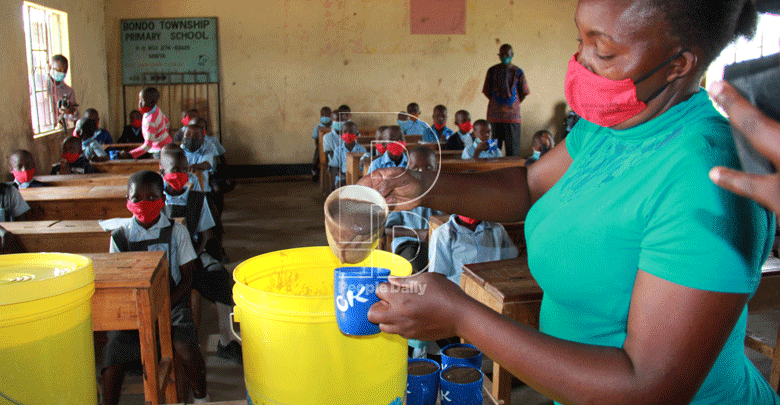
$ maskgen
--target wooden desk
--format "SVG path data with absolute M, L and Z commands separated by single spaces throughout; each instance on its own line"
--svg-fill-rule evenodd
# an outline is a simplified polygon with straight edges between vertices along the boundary
M 64 186 L 62 187 L 50 187 L 30 188 L 19 190 L 22 196 L 31 208 L 28 214 L 28 220 L 86 219 L 104 219 L 129 216 L 126 206 L 127 186 Z
M 35 179 L 42 182 L 51 187 L 60 186 L 104 186 L 117 185 L 126 186 L 129 176 L 128 174 L 100 173 L 94 173 L 90 174 L 74 174 L 56 175 L 36 176 Z
M 20 245 L 25 252 L 53 252 L 74 253 L 78 254 L 108 252 L 110 245 L 110 233 L 103 230 L 96 220 L 50 220 L 48 221 L 24 221 L 3 223 L 2 227 L 13 234 Z
M 95 277 L 95 292 L 92 298 L 92 314 L 93 330 L 98 331 L 123 330 L 138 330 L 140 337 L 145 398 L 150 404 L 175 403 L 179 401 L 176 391 L 176 379 L 173 363 L 173 350 L 171 336 L 171 311 L 168 262 L 164 252 L 128 252 L 118 253 L 85 254 L 92 260 Z M 156 334 L 159 338 L 161 361 L 157 363 L 158 351 Z
M 443 159 L 440 163 L 441 171 L 454 173 L 465 172 L 479 172 L 499 169 L 511 167 L 517 167 L 524 166 L 526 158 L 515 156 L 507 157 L 492 159 L 469 159 L 465 160 L 461 159 Z
M 539 314 L 541 305 L 542 291 L 531 275 L 528 266 L 527 258 L 524 254 L 517 258 L 506 260 L 465 265 L 461 277 L 461 287 L 470 296 L 501 314 L 509 318 L 538 329 L 539 325 Z M 509 404 L 513 376 L 494 361 L 493 366 L 492 391 L 487 396 L 491 404 Z
M 159 172 L 159 167 L 160 163 L 158 159 L 141 159 L 137 160 L 131 159 L 117 159 L 100 162 L 94 162 L 92 164 L 96 172 L 103 173 L 125 174 L 129 175 L 142 170 L 147 170 L 155 172 Z
M 128 152 L 142 145 L 142 143 L 114 143 L 116 144 L 104 145 L 103 147 L 105 151 L 117 150 L 118 151 L 124 151 Z

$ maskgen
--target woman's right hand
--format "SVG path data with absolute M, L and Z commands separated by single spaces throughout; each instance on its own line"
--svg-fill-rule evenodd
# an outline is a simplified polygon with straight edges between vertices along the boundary
M 421 205 L 420 201 L 425 191 L 429 189 L 431 185 L 425 176 L 419 172 L 407 170 L 406 168 L 388 168 L 375 170 L 360 179 L 357 184 L 373 188 L 379 192 L 386 200 L 388 204 L 394 211 L 409 210 Z

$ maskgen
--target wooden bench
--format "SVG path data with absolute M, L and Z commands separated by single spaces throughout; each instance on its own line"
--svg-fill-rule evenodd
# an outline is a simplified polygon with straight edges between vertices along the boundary
M 72 174 L 56 175 L 36 176 L 35 179 L 42 182 L 51 187 L 60 186 L 95 186 L 100 185 L 104 186 L 115 185 L 119 185 L 126 186 L 129 174 L 99 173 L 94 173 L 92 174 Z
M 129 213 L 126 207 L 127 186 L 73 186 L 29 188 L 19 190 L 22 196 L 29 205 L 28 220 L 93 219 L 105 219 L 119 217 L 127 217 Z
M 119 151 L 124 151 L 129 152 L 134 149 L 140 147 L 143 143 L 114 143 L 116 144 L 104 145 L 103 147 L 106 152 L 114 150 Z
M 526 158 L 516 156 L 508 157 L 490 159 L 443 159 L 440 164 L 442 172 L 456 173 L 465 172 L 478 172 L 501 169 L 511 167 L 522 167 L 525 163 Z
M 156 159 L 141 159 L 137 160 L 131 159 L 117 159 L 100 162 L 94 162 L 92 164 L 96 172 L 101 173 L 128 174 L 127 175 L 143 170 L 147 170 L 155 172 L 159 172 L 160 161 Z

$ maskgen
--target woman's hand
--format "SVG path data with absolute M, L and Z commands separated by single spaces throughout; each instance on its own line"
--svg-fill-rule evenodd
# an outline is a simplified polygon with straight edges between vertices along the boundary
M 717 82 L 712 85 L 710 93 L 718 104 L 727 112 L 730 121 L 761 154 L 771 161 L 775 168 L 780 168 L 780 124 L 765 115 L 741 96 L 732 86 L 725 82 Z M 722 188 L 751 199 L 780 215 L 780 172 L 767 175 L 760 175 L 741 172 L 723 167 L 715 167 L 710 172 L 710 177 L 713 182 Z
M 375 170 L 360 179 L 357 184 L 373 188 L 379 192 L 386 200 L 393 210 L 397 211 L 404 210 L 409 210 L 421 205 L 420 200 L 424 192 L 430 188 L 430 184 L 420 172 L 411 171 L 404 168 L 389 168 Z
M 423 340 L 436 340 L 457 335 L 457 323 L 462 318 L 463 311 L 468 311 L 469 303 L 475 302 L 455 284 L 439 273 L 425 272 L 408 277 L 390 277 L 389 284 L 381 284 L 377 291 L 377 295 L 381 300 L 372 306 L 368 314 L 369 321 L 378 324 L 383 332 L 397 334 L 407 338 Z

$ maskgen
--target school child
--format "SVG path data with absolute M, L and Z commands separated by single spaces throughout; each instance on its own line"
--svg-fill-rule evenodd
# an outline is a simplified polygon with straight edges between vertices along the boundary
M 96 138 L 97 125 L 97 121 L 88 117 L 85 113 L 85 116 L 78 120 L 73 133 L 82 143 L 82 152 L 84 156 L 92 162 L 98 161 L 105 161 L 109 159 L 108 155 Z
M 406 125 L 406 123 L 408 120 L 408 115 L 405 111 L 400 111 L 397 116 L 397 125 L 402 128 Z
M 368 174 L 375 170 L 380 168 L 399 167 L 407 167 L 408 163 L 408 159 L 405 153 L 406 147 L 401 128 L 397 126 L 388 126 L 383 133 L 383 137 L 386 141 L 374 144 L 376 148 L 382 155 L 372 161 L 366 174 Z
M 182 112 L 181 125 L 182 125 L 172 138 L 173 142 L 179 143 L 183 141 L 184 133 L 191 120 L 199 118 L 199 110 L 192 108 Z
M 492 139 L 492 133 L 490 124 L 486 121 L 481 119 L 474 122 L 473 128 L 475 140 L 463 150 L 462 159 L 468 159 L 477 158 L 481 159 L 488 158 L 499 158 L 503 156 L 501 151 L 498 147 L 497 140 Z
M 341 141 L 334 152 L 333 157 L 329 163 L 329 169 L 334 179 L 335 188 L 345 185 L 346 173 L 347 153 L 367 153 L 366 148 L 357 143 L 357 128 L 356 124 L 350 121 L 345 123 L 342 128 Z
M 128 197 L 127 206 L 134 216 L 113 231 L 111 237 L 110 252 L 163 251 L 167 253 L 170 275 L 172 337 L 175 354 L 183 361 L 185 373 L 197 403 L 209 402 L 207 393 L 205 364 L 199 348 L 190 306 L 190 295 L 196 254 L 186 227 L 171 220 L 162 210 L 165 204 L 163 180 L 157 172 L 141 171 L 130 176 L 127 188 Z M 110 331 L 105 349 L 102 377 L 103 396 L 106 405 L 118 404 L 127 363 L 140 360 L 140 345 L 137 331 Z
M 35 179 L 34 178 L 36 169 L 33 157 L 29 151 L 21 149 L 19 149 L 12 152 L 8 157 L 9 169 L 14 178 L 14 182 L 9 183 L 19 189 L 41 187 L 46 186 L 46 184 Z
M 454 134 L 453 131 L 446 127 L 447 115 L 447 108 L 443 105 L 438 105 L 434 107 L 432 118 L 433 118 L 432 127 L 426 127 L 424 134 L 423 132 L 422 142 L 433 143 L 441 142 L 446 143 L 449 138 Z
M 323 149 L 329 161 L 332 159 L 333 153 L 336 149 L 341 141 L 340 136 L 342 131 L 342 127 L 344 123 L 351 121 L 351 109 L 346 105 L 342 105 L 332 112 L 332 118 L 331 131 L 323 136 Z
M 189 121 L 191 122 L 194 120 L 194 125 L 198 126 L 203 131 L 204 135 L 204 142 L 211 143 L 218 156 L 218 165 L 224 164 L 224 157 L 226 150 L 216 136 L 209 134 L 208 129 L 208 122 L 204 118 L 198 117 Z
M 202 129 L 197 125 L 197 121 L 193 120 L 186 130 L 181 147 L 183 149 L 189 164 L 189 170 L 198 170 L 202 171 L 203 179 L 202 190 L 209 193 L 213 191 L 210 183 L 210 176 L 213 174 L 217 164 L 217 152 L 211 143 L 205 142 L 205 135 Z
M 215 231 L 216 223 L 206 194 L 192 189 L 193 179 L 188 172 L 188 163 L 184 152 L 179 148 L 169 148 L 170 144 L 161 150 L 160 171 L 165 183 L 165 207 L 163 211 L 168 217 L 184 217 L 197 257 L 193 278 L 193 286 L 204 298 L 215 303 L 217 308 L 220 337 L 217 347 L 217 352 L 220 357 L 231 359 L 240 364 L 242 363 L 242 353 L 240 344 L 234 340 L 231 332 L 229 316 L 233 305 L 232 294 L 233 281 L 230 274 L 221 263 L 222 248 Z
M 69 66 L 69 61 L 65 56 L 58 54 L 52 56 L 50 61 L 49 80 L 47 80 L 48 92 L 52 105 L 55 116 L 55 122 L 66 124 L 69 121 L 74 122 L 79 119 L 78 106 L 74 90 L 64 82 Z
M 426 124 L 418 119 L 420 114 L 420 108 L 418 104 L 413 102 L 407 105 L 407 114 L 408 119 L 405 124 L 401 127 L 403 135 L 423 135 L 428 127 Z
M 144 139 L 144 143 L 139 147 L 130 152 L 133 158 L 137 159 L 146 153 L 159 154 L 160 149 L 165 145 L 172 142 L 169 132 L 169 119 L 162 112 L 157 104 L 160 97 L 159 91 L 153 87 L 149 87 L 142 90 L 139 94 L 139 110 L 143 113 L 142 126 L 142 132 Z
M 411 210 L 405 211 L 391 211 L 387 219 L 385 234 L 394 236 L 391 243 L 391 251 L 396 254 L 409 260 L 415 274 L 422 271 L 428 266 L 428 220 L 431 215 L 442 215 L 442 212 L 419 206 Z M 435 171 L 437 167 L 436 154 L 426 146 L 419 146 L 410 152 L 408 158 L 408 169 L 414 171 Z
M 60 163 L 58 163 L 52 166 L 51 175 L 61 174 L 87 174 L 95 172 L 94 168 L 86 157 L 82 154 L 82 143 L 79 138 L 68 136 L 62 143 L 62 150 L 63 150 Z
M 455 115 L 455 124 L 458 129 L 457 136 L 448 138 L 445 146 L 445 150 L 464 150 L 466 145 L 471 145 L 474 140 L 471 133 L 472 129 L 471 117 L 469 112 L 465 110 L 458 110 Z
M 124 126 L 123 132 L 117 143 L 143 143 L 143 137 L 141 129 L 143 116 L 140 111 L 136 110 L 132 110 L 129 114 L 130 125 Z
M 532 140 L 532 148 L 533 152 L 532 156 L 527 158 L 524 165 L 527 166 L 533 163 L 538 160 L 541 156 L 550 150 L 554 147 L 554 140 L 552 135 L 549 131 L 545 130 L 541 130 L 534 133 Z
M 317 181 L 319 174 L 319 166 L 320 162 L 319 157 L 319 134 L 330 132 L 332 121 L 332 111 L 329 107 L 325 106 L 321 108 L 319 121 L 315 126 L 312 133 L 312 138 L 314 142 L 314 154 L 312 164 L 312 177 L 313 181 Z
M 84 112 L 84 117 L 92 119 L 96 121 L 96 129 L 94 134 L 96 141 L 102 145 L 107 145 L 113 143 L 113 139 L 108 131 L 105 129 L 100 128 L 100 123 L 99 114 L 97 110 L 93 108 L 89 108 Z

